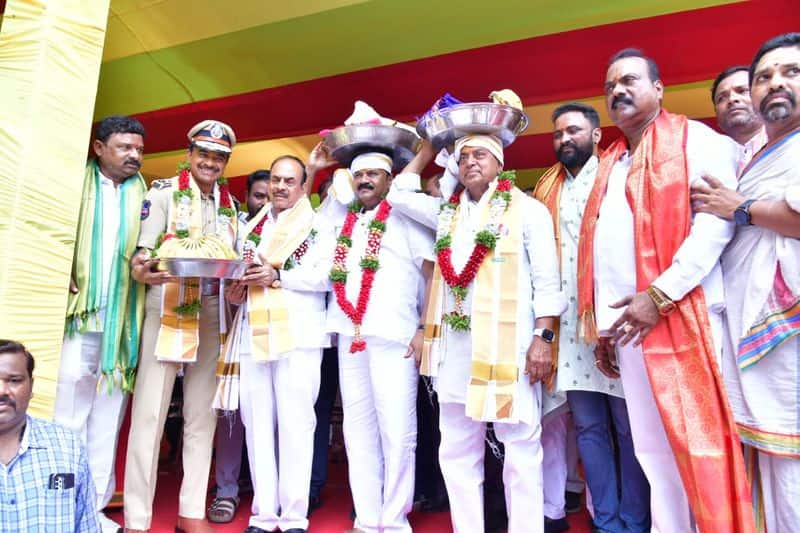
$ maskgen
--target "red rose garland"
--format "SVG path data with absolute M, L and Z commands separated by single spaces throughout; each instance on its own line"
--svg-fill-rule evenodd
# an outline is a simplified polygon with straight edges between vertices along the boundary
M 455 301 L 455 310 L 443 316 L 443 321 L 456 331 L 466 331 L 470 329 L 470 317 L 463 313 L 462 305 L 468 291 L 469 286 L 475 278 L 485 258 L 495 247 L 498 236 L 496 228 L 497 222 L 490 215 L 490 220 L 485 229 L 477 233 L 475 237 L 475 245 L 461 273 L 457 273 L 452 263 L 452 239 L 450 226 L 461 197 L 461 193 L 454 193 L 447 204 L 443 204 L 440 219 L 440 226 L 437 230 L 438 238 L 435 244 L 438 264 L 443 278 L 450 289 Z M 514 184 L 514 172 L 502 172 L 491 200 L 499 206 L 495 211 L 499 218 L 506 210 L 511 197 L 511 190 Z
M 368 306 L 375 274 L 379 267 L 378 256 L 380 249 L 382 238 L 386 228 L 386 221 L 392 208 L 388 201 L 382 200 L 377 209 L 375 217 L 369 224 L 369 230 L 368 239 L 364 255 L 360 263 L 362 271 L 361 285 L 355 307 L 347 298 L 346 291 L 347 269 L 347 260 L 352 244 L 352 233 L 357 220 L 357 214 L 361 206 L 359 202 L 352 204 L 344 222 L 336 247 L 333 265 L 330 274 L 336 300 L 342 310 L 355 326 L 355 334 L 349 350 L 351 354 L 366 350 L 366 342 L 361 336 L 360 328 Z

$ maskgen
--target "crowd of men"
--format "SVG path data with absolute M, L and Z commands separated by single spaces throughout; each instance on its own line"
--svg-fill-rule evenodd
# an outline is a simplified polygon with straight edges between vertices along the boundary
M 564 531 L 570 440 L 576 440 L 594 532 L 791 532 L 800 530 L 800 164 L 800 33 L 774 37 L 759 49 L 750 65 L 724 69 L 710 89 L 721 133 L 662 107 L 664 88 L 656 62 L 636 49 L 621 50 L 607 63 L 604 90 L 608 115 L 623 134 L 602 151 L 598 112 L 584 103 L 561 104 L 552 113 L 555 164 L 541 177 L 531 195 L 521 192 L 505 169 L 504 145 L 489 134 L 458 138 L 442 171 L 423 191 L 419 174 L 437 156 L 428 141 L 403 171 L 394 176 L 391 156 L 365 150 L 326 185 L 327 198 L 316 212 L 307 198 L 315 173 L 334 163 L 321 145 L 304 161 L 286 154 L 250 178 L 241 217 L 222 175 L 237 141 L 232 127 L 212 119 L 190 129 L 187 168 L 147 189 L 140 173 L 146 132 L 136 119 L 114 115 L 99 122 L 85 178 L 53 424 L 27 416 L 34 359 L 19 342 L 0 340 L 0 454 L 4 483 L 0 488 L 0 531 L 116 531 L 121 527 L 102 513 L 113 492 L 117 440 L 129 393 L 133 396 L 124 485 L 125 532 L 151 530 L 160 445 L 176 375 L 183 373 L 183 471 L 175 531 L 211 533 L 211 523 L 231 520 L 238 506 L 238 461 L 245 440 L 254 494 L 247 533 L 307 531 L 309 510 L 319 504 L 319 462 L 324 464 L 331 407 L 338 379 L 354 515 L 352 532 L 411 531 L 408 516 L 414 502 L 418 377 L 428 375 L 438 398 L 439 456 L 454 532 L 484 532 L 485 439 L 489 428 L 503 449 L 502 477 L 509 533 Z M 253 262 L 240 280 L 187 282 L 160 270 L 154 252 L 169 237 L 214 235 Z M 216 428 L 217 494 L 209 510 L 206 499 Z

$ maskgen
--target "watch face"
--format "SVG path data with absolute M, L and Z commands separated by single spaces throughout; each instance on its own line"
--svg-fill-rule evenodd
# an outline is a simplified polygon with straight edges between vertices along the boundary
M 554 338 L 554 333 L 552 330 L 548 329 L 543 329 L 542 333 L 542 337 L 545 341 L 550 342 L 552 342 Z

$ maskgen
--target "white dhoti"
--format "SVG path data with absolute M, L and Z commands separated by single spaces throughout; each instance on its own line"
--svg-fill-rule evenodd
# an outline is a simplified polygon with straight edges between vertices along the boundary
M 458 403 L 441 403 L 440 408 L 440 427 L 442 437 L 439 452 L 440 462 L 449 497 L 454 533 L 476 533 L 484 530 L 483 501 L 484 461 L 486 423 L 470 419 L 465 413 L 465 405 Z M 543 497 L 541 427 L 537 419 L 534 425 L 521 422 L 511 424 L 494 422 L 494 430 L 498 440 L 504 444 L 505 454 L 503 469 L 503 478 L 508 516 L 508 533 L 537 533 L 543 531 Z
M 247 352 L 240 355 L 240 411 L 245 433 L 254 492 L 249 525 L 269 531 L 297 528 L 308 529 L 308 496 L 313 456 L 313 438 L 316 422 L 314 407 L 319 388 L 322 348 L 310 349 L 296 349 L 278 361 L 256 362 Z
M 115 490 L 115 461 L 119 430 L 123 419 L 128 396 L 115 386 L 109 394 L 105 382 L 98 391 L 98 383 L 101 376 L 101 355 L 102 333 L 86 333 L 64 338 L 54 409 L 54 421 L 78 433 L 87 451 L 89 465 L 97 496 L 97 510 L 102 510 L 109 502 Z
M 776 456 L 760 451 L 756 451 L 757 455 L 761 494 L 763 498 L 764 515 L 766 531 L 770 533 L 787 533 L 800 531 L 800 506 L 798 502 L 800 495 L 800 462 L 797 458 Z
M 633 347 L 633 342 L 625 346 L 618 346 L 617 355 L 621 378 L 625 392 L 630 425 L 636 457 L 650 484 L 651 496 L 652 533 L 678 533 L 694 531 L 693 520 L 687 496 L 681 480 L 676 461 L 667 437 L 654 397 L 645 365 L 641 347 Z
M 353 337 L 339 336 L 339 361 L 340 387 L 344 419 L 343 432 L 349 464 L 349 481 L 356 513 L 355 527 L 367 533 L 412 532 L 407 517 L 413 505 L 417 421 L 416 416 L 416 400 L 418 373 L 413 358 L 405 358 L 408 346 L 376 337 L 366 337 L 367 350 L 353 354 L 348 353 Z
M 544 516 L 556 520 L 565 517 L 565 493 L 567 486 L 568 467 L 567 462 L 567 424 L 568 412 L 559 412 L 545 417 L 542 424 L 541 437 L 541 445 L 543 452 L 542 470 L 543 474 Z

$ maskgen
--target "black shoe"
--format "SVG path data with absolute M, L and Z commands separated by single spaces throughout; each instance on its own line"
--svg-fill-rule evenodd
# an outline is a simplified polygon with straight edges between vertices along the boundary
M 276 533 L 277 531 L 278 530 L 274 530 L 270 532 L 267 531 L 255 526 L 248 526 L 244 531 L 243 533 Z
M 566 519 L 566 518 L 555 519 L 551 519 L 547 517 L 544 517 L 544 533 L 561 533 L 565 531 L 569 530 L 570 526 Z
M 322 502 L 320 496 L 316 495 L 310 495 L 308 501 L 307 518 L 309 518 L 315 510 L 322 506 Z
M 580 512 L 582 508 L 582 494 L 574 492 L 566 491 L 565 494 L 565 512 L 570 514 Z
M 292 528 L 288 530 L 284 530 L 283 533 L 307 533 L 307 531 L 306 529 L 296 528 Z

